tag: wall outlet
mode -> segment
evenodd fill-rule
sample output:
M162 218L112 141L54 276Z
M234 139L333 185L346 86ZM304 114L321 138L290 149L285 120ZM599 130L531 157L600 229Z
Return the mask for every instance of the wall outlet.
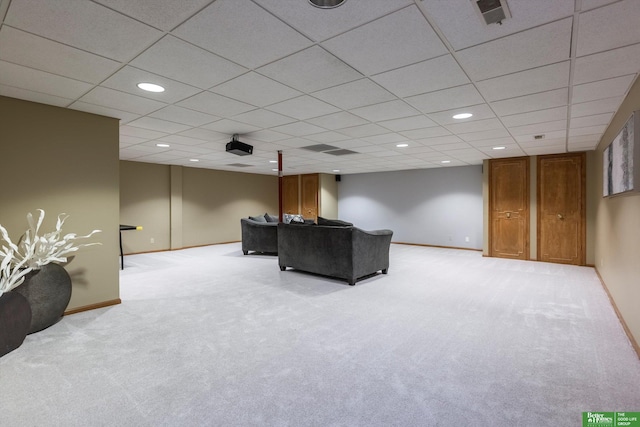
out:
M150 238L150 243L153 244L155 243L155 239L154 238Z

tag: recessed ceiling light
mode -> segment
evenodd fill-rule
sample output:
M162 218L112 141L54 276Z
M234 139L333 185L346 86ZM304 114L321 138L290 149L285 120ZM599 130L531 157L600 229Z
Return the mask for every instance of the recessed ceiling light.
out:
M503 150L507 148L504 146L495 146L497 147L492 147L493 150Z
M452 115L453 119L464 119L469 118L473 116L473 114L469 113L461 113L453 116Z
M316 7L325 9L334 8L339 6L343 4L346 0L309 0L309 1L312 5Z
M278 170L279 169L273 168L272 171L277 172Z
M444 160L440 162L443 164L447 164L451 162L450 160Z
M199 162L199 159L189 159L190 162Z
M165 88L159 85L151 83L145 82L137 84L137 85L140 89L151 92L164 92Z
M278 161L276 160L270 160L269 163L278 163Z
M340 172L340 170L338 169L334 169L333 172Z
M166 148L170 147L170 145L165 143L157 143L156 145L157 147Z
M401 144L397 144L396 147L400 148L404 148L409 146L409 144L407 143L399 143Z

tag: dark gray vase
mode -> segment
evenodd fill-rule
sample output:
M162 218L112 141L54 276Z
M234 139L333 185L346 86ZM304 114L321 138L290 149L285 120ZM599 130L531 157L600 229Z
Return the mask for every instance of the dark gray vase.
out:
M31 309L27 300L19 293L13 291L9 291L0 295L0 357L18 348L23 342L29 329L31 321Z
M66 270L58 264L51 263L42 267L27 274L23 283L13 290L24 296L29 303L32 313L32 317L30 327L28 333L30 334L44 329L54 324L61 319L70 300L72 286L70 277Z

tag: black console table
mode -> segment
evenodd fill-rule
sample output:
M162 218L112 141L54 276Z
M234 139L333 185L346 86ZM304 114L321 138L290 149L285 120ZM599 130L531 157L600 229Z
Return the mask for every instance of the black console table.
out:
M140 226L126 225L120 224L120 245L121 265L121 269L125 268L124 267L123 255L122 238L122 231L133 230L140 230L143 228Z

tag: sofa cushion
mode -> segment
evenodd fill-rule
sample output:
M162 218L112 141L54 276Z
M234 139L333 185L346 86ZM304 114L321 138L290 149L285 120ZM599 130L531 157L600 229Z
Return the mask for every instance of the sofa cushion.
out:
M266 214L265 212L264 217L268 223L275 223L279 222L279 220L278 216L274 216L267 213Z
M263 223L267 223L267 221L264 216L265 215L261 215L257 216L249 216L249 219L254 220L252 221Z
M336 220L328 219L318 216L317 223L318 225L329 226L337 226L346 227L353 226L353 224L352 223L340 220Z

